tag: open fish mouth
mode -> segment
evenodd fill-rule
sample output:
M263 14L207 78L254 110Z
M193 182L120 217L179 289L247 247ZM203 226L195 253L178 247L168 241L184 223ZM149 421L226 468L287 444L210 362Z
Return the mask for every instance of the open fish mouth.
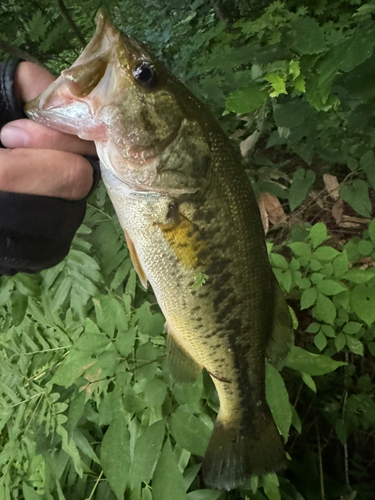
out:
M102 12L98 12L96 19L97 26L94 36L81 54L71 67L63 71L56 81L36 98L26 104L25 111L28 117L42 124L61 131L77 135L83 139L94 140L106 140L106 123L101 117L105 105L99 105L102 100L99 96L107 95L109 99L113 96L117 82L116 76L117 50L120 34L105 17Z

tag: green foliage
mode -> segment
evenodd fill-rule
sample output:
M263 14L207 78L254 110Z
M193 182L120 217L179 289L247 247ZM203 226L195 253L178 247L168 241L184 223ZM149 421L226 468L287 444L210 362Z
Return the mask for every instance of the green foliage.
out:
M373 493L373 457L365 445L374 447L373 432L375 410L373 376L375 337L375 221L362 234L337 240L325 223L294 225L288 234L271 233L269 258L279 282L297 316L296 341L281 372L266 364L267 400L291 458L285 475L270 474L252 478L238 491L226 494L205 488L199 466L220 404L210 378L205 373L192 385L174 383L165 360L164 320L152 292L139 285L119 226L102 185L90 199L86 218L64 263L35 276L0 277L0 498L34 500L174 499L209 500L225 499L314 500L321 497L322 483L326 500L350 499L370 500ZM255 152L248 167L256 193L268 192L282 199L294 216L321 185L322 174L334 170L340 184L340 198L361 216L371 218L375 184L374 122L375 29L373 3L337 1L331 2L254 2L197 0L193 2L130 0L122 3L101 1L117 25L142 40L211 108L236 145L250 139ZM17 3L5 0L0 7L0 24L3 38L59 72L75 60L81 47L56 4L45 0ZM72 0L66 6L86 40L93 31L93 15L99 4L90 0L77 4ZM207 276L198 275L194 288L203 287Z

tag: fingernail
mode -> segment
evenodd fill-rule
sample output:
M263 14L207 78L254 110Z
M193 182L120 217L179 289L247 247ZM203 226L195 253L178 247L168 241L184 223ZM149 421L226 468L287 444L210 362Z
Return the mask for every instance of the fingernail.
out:
M20 148L27 147L28 139L29 141L29 136L27 132L22 128L11 124L7 124L1 129L0 138L1 142L5 148Z

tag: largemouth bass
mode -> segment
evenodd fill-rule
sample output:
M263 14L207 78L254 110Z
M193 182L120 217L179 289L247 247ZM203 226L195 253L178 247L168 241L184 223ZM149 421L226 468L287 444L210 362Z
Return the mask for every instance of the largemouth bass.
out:
M96 19L97 27L94 36L76 62L36 99L26 107L29 117L45 125L95 141L101 164L102 177L123 228L134 266L144 286L150 282L168 324L167 352L171 371L177 380L187 383L194 380L205 367L218 390L220 409L203 462L203 472L206 484L217 488L232 489L252 475L281 469L285 460L283 445L265 398L265 358L276 364L286 356L291 343L291 322L288 308L269 265L260 216L255 197L238 155L208 109L177 79L165 69L143 45L118 30L99 12Z

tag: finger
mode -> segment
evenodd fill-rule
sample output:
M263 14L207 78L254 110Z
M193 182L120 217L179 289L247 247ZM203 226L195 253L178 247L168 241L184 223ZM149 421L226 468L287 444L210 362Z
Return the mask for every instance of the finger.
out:
M15 91L22 101L26 102L36 97L55 80L54 76L50 74L47 70L33 63L27 62L21 62L16 69L14 84Z
M53 149L91 156L96 156L96 151L94 143L89 141L85 141L73 135L60 132L54 130L26 119L21 119L9 123L2 128L0 134L1 143L7 148L23 148L46 149Z
M78 200L86 196L92 187L93 179L93 170L88 160L81 156L72 153L52 150L34 149L1 149L0 154L0 190L21 193L37 194L74 200Z

